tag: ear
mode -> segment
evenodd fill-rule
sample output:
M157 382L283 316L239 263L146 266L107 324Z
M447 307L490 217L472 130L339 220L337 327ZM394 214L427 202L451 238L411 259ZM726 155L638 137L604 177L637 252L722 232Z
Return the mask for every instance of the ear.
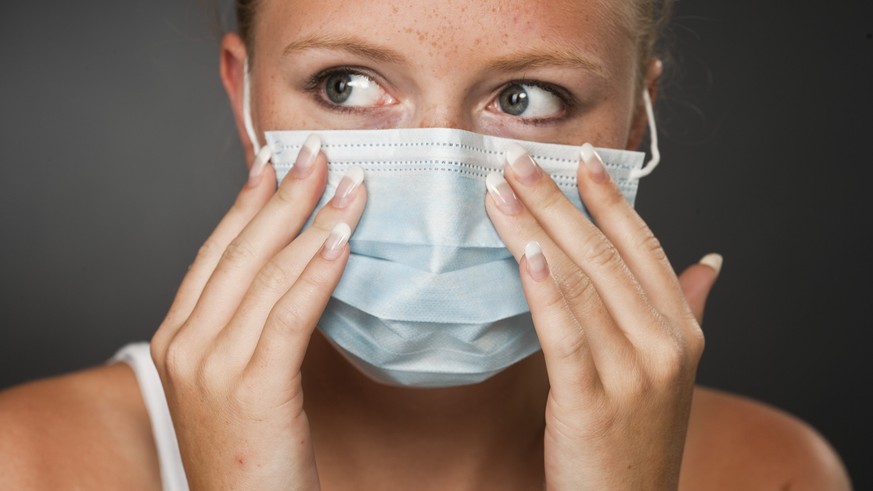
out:
M221 80L230 102L239 136L245 152L247 165L250 166L254 158L254 152L245 128L243 107L244 95L244 83L247 55L245 43L237 33L227 33L221 38L220 73Z
M638 101L633 116L628 142L627 149L631 150L635 150L639 149L648 128L648 121L643 99L641 94L639 94ZM663 72L663 64L660 59L653 58L648 65L644 81L645 90L647 90L654 106L658 90L658 83Z

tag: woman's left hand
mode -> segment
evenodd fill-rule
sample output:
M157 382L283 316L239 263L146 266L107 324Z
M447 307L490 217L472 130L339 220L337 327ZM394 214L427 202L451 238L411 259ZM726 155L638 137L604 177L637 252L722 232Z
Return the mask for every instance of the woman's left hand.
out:
M699 322L659 242L613 182L592 146L584 145L578 172L579 193L595 224L568 200L554 182L519 146L506 153L509 164L502 177L498 174L489 175L486 208L499 234L519 262L522 282L545 358L550 383L544 440L546 483L548 489L647 490L677 489L696 371L705 344ZM695 309L699 311L712 282L697 281Z

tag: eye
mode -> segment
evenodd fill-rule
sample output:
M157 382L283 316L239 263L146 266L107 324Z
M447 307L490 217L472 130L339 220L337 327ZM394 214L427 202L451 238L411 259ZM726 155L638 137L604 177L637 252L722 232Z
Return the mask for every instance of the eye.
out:
M560 116L566 105L563 99L553 91L535 84L515 82L506 86L499 94L493 105L495 110L525 119L543 119Z
M323 97L330 103L341 106L354 107L368 107L392 104L396 101L372 78L364 74L346 70L330 72L323 74L319 84L322 88Z

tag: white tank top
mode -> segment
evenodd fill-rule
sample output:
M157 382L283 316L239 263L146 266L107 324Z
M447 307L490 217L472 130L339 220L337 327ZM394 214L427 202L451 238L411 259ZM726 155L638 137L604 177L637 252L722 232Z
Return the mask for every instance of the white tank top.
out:
M134 372L148 412L159 459L162 487L164 491L188 491L189 489L182 463L177 441L163 388L151 356L148 342L136 342L124 346L109 359L107 363L124 362L131 366Z

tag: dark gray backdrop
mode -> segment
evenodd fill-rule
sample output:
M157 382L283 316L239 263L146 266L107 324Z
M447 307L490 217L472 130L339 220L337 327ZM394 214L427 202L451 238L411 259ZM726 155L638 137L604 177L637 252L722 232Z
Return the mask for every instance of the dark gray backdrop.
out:
M700 369L699 382L757 398L795 413L820 430L845 458L858 489L873 489L866 445L871 438L871 274L869 177L872 160L868 149L873 132L873 2L859 0L828 3L745 0L680 3L673 29L678 70L668 79L660 111L663 165L642 183L637 207L662 241L677 269L714 250L723 253L726 265L711 298L704 327L708 342ZM101 363L125 342L148 339L160 321L189 262L245 180L241 150L217 73L217 22L193 0L65 1L3 2L0 8L0 195L0 387Z

